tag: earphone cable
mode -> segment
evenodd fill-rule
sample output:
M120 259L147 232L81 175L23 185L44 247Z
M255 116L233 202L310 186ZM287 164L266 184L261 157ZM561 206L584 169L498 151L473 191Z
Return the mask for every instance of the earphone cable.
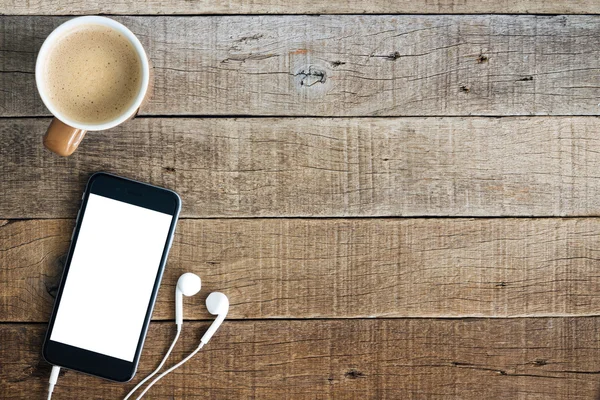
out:
M167 359L171 353L180 335L181 331L181 326L177 324L177 332L173 341L170 347L161 362L155 370L140 382L125 396L124 400L126 400L137 390L146 382L156 374L164 365Z
M136 400L140 400L148 391L152 386L165 376L185 363L201 350L205 343L201 342L198 348L197 348L190 354L181 361L170 368L161 374L150 383L144 390Z

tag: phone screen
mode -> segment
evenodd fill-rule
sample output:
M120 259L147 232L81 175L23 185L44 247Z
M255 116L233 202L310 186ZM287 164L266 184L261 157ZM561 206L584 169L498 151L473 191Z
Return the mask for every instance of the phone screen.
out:
M170 228L174 216L95 194L90 193L79 231L51 335L50 340L131 362L134 358Z

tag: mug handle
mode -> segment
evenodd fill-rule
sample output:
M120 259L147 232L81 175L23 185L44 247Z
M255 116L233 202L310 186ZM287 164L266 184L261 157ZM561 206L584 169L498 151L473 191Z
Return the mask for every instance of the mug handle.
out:
M65 123L54 117L43 138L43 143L46 148L59 155L65 157L70 155L75 151L87 132L86 130L78 129L70 126Z

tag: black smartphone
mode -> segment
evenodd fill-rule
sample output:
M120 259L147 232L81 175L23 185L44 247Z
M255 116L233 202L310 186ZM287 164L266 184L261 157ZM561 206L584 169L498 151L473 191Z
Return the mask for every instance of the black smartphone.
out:
M69 250L43 347L43 356L51 364L120 382L130 381L135 374L180 210L182 200L173 191L105 173L95 173L88 181L72 236Z

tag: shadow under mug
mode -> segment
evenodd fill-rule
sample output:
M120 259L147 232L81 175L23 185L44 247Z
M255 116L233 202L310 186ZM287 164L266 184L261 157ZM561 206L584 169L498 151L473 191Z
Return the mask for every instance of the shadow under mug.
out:
M116 21L109 18L96 16L85 16L72 19L57 27L45 40L38 54L35 71L36 83L38 91L42 100L54 117L43 139L44 146L60 156L69 156L75 151L85 135L86 131L99 131L112 128L134 117L150 95L152 83L151 70L148 58L139 40L128 28ZM141 85L133 103L117 117L109 121L97 124L87 124L72 120L57 110L47 93L49 82L45 81L45 71L48 58L58 40L74 28L86 25L102 25L116 30L129 40L133 46L140 60L142 69Z

